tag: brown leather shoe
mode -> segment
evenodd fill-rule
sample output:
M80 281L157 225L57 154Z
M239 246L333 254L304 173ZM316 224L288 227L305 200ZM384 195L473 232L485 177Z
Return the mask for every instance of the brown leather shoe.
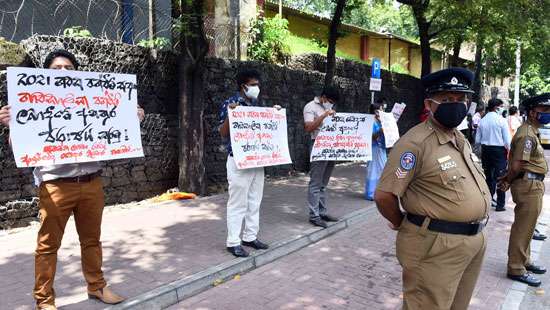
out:
M39 310L57 310L56 306L55 305L45 304L43 305L37 305L36 309Z
M122 297L113 292L109 287L105 287L96 291L88 291L88 297L91 299L95 299L99 300L104 303L109 304L117 304L125 300L126 299Z

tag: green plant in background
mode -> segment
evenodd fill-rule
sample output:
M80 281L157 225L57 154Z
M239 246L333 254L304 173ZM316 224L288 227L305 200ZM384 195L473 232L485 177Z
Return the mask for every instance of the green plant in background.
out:
M92 37L92 35L90 31L86 29L81 26L74 26L72 27L71 27L64 29L63 34L64 36L71 37Z
M170 42L167 38L161 37L153 37L155 38L145 40L141 40L136 44L139 46L153 49L157 49L161 50L166 48L170 46Z
M395 63L391 65L390 70L392 72L404 74L410 74L409 70L408 70L400 64L399 63Z
M258 15L256 19L251 24L250 34L251 36L251 41L248 47L247 54L250 59L262 61L270 63L278 63L283 64L287 62L290 56L290 48L285 39L291 34L288 30L288 20L282 18L278 15L272 18L267 18L262 15Z

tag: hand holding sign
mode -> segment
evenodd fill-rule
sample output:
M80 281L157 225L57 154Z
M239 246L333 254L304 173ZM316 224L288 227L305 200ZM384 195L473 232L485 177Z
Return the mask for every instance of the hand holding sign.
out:
M10 117L10 107L8 104L7 106L3 106L0 110L0 124L5 125L3 126L9 127Z

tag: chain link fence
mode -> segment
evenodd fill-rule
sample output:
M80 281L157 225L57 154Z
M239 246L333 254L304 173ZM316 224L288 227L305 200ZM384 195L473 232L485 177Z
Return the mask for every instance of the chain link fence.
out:
M0 36L14 42L18 42L35 34L54 35L62 35L65 29L78 26L91 32L92 37L108 39L119 42L134 43L150 38L150 32L156 37L164 37L170 39L172 22L170 1L128 0L0 0ZM152 16L153 23L149 23Z

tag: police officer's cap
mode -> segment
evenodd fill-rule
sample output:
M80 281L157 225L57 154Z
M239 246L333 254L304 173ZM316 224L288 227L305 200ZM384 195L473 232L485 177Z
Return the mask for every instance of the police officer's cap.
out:
M543 94L526 99L520 104L522 105L524 109L529 110L535 107L540 106L550 106L550 93L543 93Z
M443 70L437 71L425 76L421 80L427 94L431 94L439 92L456 92L473 93L471 86L474 76L472 72L463 68L449 68Z

